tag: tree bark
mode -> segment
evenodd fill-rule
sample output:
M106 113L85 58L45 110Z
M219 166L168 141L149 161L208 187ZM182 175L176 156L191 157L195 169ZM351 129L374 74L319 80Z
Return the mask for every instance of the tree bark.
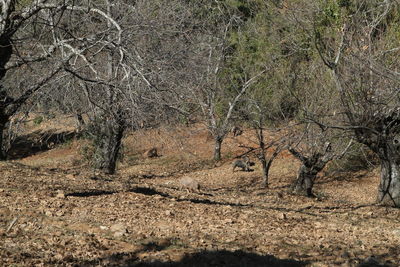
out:
M260 157L260 160L262 168L262 182L261 186L265 188L267 188L269 187L268 180L269 175L269 171L272 161L270 160L267 162L265 155L262 153Z
M215 138L214 155L214 160L216 161L220 161L221 159L221 149L223 140L224 139L218 136Z
M9 121L12 114L10 115L7 111L8 106L12 103L12 98L11 98L7 95L5 91L0 91L0 160L5 160L7 159L7 155L6 146L4 142L4 141L6 134L7 124Z
M9 62L10 59L13 52L13 51L10 38L4 34L6 36L1 36L0 39L0 80L2 80L6 73L5 65Z
M383 204L392 204L396 207L400 207L400 157L398 153L395 148L388 144L385 145L386 149L381 149L378 155L380 157L381 165L381 178L378 190L378 202L381 202Z
M295 149L289 148L289 152L297 158L302 162L302 164L299 169L297 178L292 185L292 191L298 194L304 195L310 197L316 196L312 193L314 182L319 172L323 170L327 163L333 159L333 156L328 154L322 154L317 152L313 153L310 157L306 157L301 154L297 151Z
M271 167L272 163L279 154L281 150L281 148L277 147L274 152L268 160L267 160L265 156L265 152L262 152L260 156L260 160L262 167L262 177L263 175L262 187L264 187L268 188L269 186L268 180L269 176L269 171Z
M0 154L0 160L7 160L7 154L5 150L5 146L4 141L6 125L8 123L10 116L7 112L6 109L9 104L9 100L11 99L6 93L5 91L1 91L0 96ZM5 77L6 71L5 66L9 61L13 52L10 36L6 32L0 38L0 81Z
M107 122L103 134L100 136L104 136L99 140L95 160L95 167L100 170L107 174L114 174L116 169L116 165L117 161L125 128L122 123L111 120L112 121Z
M312 191L315 179L318 172L314 172L313 168L309 168L307 167L303 164L299 169L297 178L294 182L292 186L292 191L298 194L304 195L309 197L313 197L314 195Z
M400 208L400 139L399 135L395 133L390 134L384 133L377 137L365 131L356 131L358 141L368 146L380 159L381 170L380 183L378 187L378 191L377 202L386 205L391 205ZM389 131L391 127L399 125L400 121L397 121L390 117L387 118L389 123L385 124L383 128Z
M4 143L4 134L6 127L6 123L4 123L2 118L0 118L0 151L0 160L2 161L7 159L7 155ZM7 120L8 122L8 119Z

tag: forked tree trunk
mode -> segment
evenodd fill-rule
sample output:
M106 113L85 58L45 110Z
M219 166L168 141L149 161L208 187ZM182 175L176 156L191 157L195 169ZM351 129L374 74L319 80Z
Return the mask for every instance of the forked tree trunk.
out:
M304 165L302 165L299 169L297 178L294 182L292 186L292 191L298 194L304 195L309 197L313 197L314 195L312 191L315 179L316 179L317 172L314 171L313 168L309 168Z
M98 140L95 162L95 168L100 170L107 174L114 174L116 169L116 164L118 159L118 155L121 147L121 144L125 128L123 124L118 123L114 121L110 121L106 123L106 126L102 135L104 137Z
M313 186L316 178L319 173L324 169L326 165L332 158L321 157L317 157L307 162L303 162L299 169L297 178L292 186L293 192L310 197L314 197L313 191Z
M378 155L380 157L381 165L381 178L378 190L378 202L385 204L393 205L396 207L400 207L400 157L398 153L395 149L387 145L387 149L382 149Z
M302 162L302 164L299 169L298 173L297 178L292 185L291 189L295 193L311 197L315 196L312 191L313 189L314 182L319 172L323 170L327 163L334 158L328 154L322 155L324 154L316 152L309 157L306 157L302 155L297 151L293 149L289 149L290 152Z
M279 153L275 153L267 160L264 153L260 155L260 160L262 168L262 182L261 186L267 188L269 187L269 180L268 182L269 176L269 172L273 161Z
M267 160L266 153L266 148L264 140L263 128L261 127L262 123L262 120L260 120L258 125L256 125L255 129L259 144L260 152L259 158L262 168L262 180L261 187L266 188L270 187L269 186L268 180L269 176L269 171L272 164L272 162L279 153L280 149L276 148L276 149L270 159Z

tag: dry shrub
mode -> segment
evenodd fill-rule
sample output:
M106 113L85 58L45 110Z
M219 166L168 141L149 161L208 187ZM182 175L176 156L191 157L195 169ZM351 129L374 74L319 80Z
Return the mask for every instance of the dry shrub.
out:
M343 158L332 161L326 168L326 174L330 175L335 173L346 172L355 172L363 170L367 170L375 167L379 163L377 158L373 152L364 145L360 144L356 144L347 153Z

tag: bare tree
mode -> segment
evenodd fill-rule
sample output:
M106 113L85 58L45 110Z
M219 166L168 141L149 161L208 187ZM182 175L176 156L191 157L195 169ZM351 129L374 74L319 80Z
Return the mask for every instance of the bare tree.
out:
M0 80L2 85L0 103L0 157L5 160L6 156L3 145L3 138L4 130L11 116L17 112L29 98L45 86L49 86L50 82L61 78L65 73L66 68L74 69L77 65L81 67L90 65L88 59L90 53L94 52L94 47L100 44L101 40L107 35L108 31L104 31L88 26L93 18L106 21L116 27L115 21L103 11L87 3L79 3L67 0L60 1L40 0L25 2L10 0L0 1ZM86 64L76 64L81 61Z
M98 8L102 8L107 16L116 18L113 23L116 27L111 27L110 22L98 21L95 27L107 31L107 38L103 40L103 46L98 48L95 55L90 58L92 68L81 68L67 69L79 81L78 85L85 93L88 102L91 107L89 114L90 123L89 132L93 139L96 150L94 154L94 167L110 174L115 172L116 164L124 132L128 129L136 130L140 127L156 127L163 123L173 121L177 114L185 113L182 103L182 97L186 90L184 81L192 78L185 72L186 67L190 65L192 59L190 38L195 35L194 27L191 21L194 7L187 3L179 0L171 1L159 0L150 2L141 0L133 3L104 1Z
M400 206L400 151L399 147L400 121L399 75L398 71L399 65L399 48L396 43L389 41L394 37L392 29L397 26L394 14L399 8L398 1L371 1L354 3L343 8L342 12L344 19L329 30L316 24L314 28L316 44L321 58L330 71L332 79L340 96L341 109L346 116L340 128L349 130L353 132L358 142L366 145L379 157L381 164L381 178L378 190L378 201L384 203L390 203L398 207ZM316 14L322 16L321 12Z
M269 173L273 162L277 157L286 147L286 140L285 136L270 140L266 141L265 139L264 130L262 126L255 128L256 133L259 144L260 151L258 155L258 160L259 158L262 168L262 181L261 186L268 188L269 186ZM267 154L268 150L272 152L268 158ZM279 133L279 129L277 132Z
M287 124L283 121L275 125L271 116L274 112L267 103L262 103L261 99L255 99L247 96L246 101L245 110L241 109L240 112L246 114L246 116L249 120L248 122L253 129L256 137L256 142L257 148L251 150L256 151L257 157L261 163L262 171L262 181L261 186L268 188L269 186L269 173L273 162L280 153L282 151L287 147L288 141L288 137L284 130L279 126L284 126ZM268 138L265 137L267 132Z
M225 20L220 21L217 28L208 29L209 25L203 25L204 30L199 44L198 69L194 70L197 76L189 88L191 94L189 97L197 104L206 123L208 129L214 140L214 160L220 160L222 143L232 127L232 119L243 97L257 80L266 70L260 70L251 74L245 74L238 78L234 78L227 75L223 78L222 74L226 69L226 56L230 53L229 49L228 38L229 32L235 24L242 23L237 21L238 17L232 16ZM222 18L227 14L221 14Z
M301 136L297 143L293 143L288 149L291 154L301 162L297 177L292 186L293 192L311 197L315 196L312 191L314 183L318 175L325 167L329 162L336 159L340 159L345 155L352 144L352 139L350 139L348 143L342 142L346 139L341 131L336 131L337 136L333 129L328 130L317 126L311 122L306 124L304 128L300 132Z
M251 85L258 76L257 75L244 82L244 83L237 93L233 99L233 101L228 103L228 108L226 113L221 114L217 114L215 98L213 98L213 94L210 95L211 97L207 99L207 103L205 107L202 106L202 110L203 114L207 115L207 120L208 128L210 132L214 138L214 160L221 160L221 149L222 143L226 136L229 132L231 127L231 122L233 114L241 98ZM261 75L262 73L258 74Z

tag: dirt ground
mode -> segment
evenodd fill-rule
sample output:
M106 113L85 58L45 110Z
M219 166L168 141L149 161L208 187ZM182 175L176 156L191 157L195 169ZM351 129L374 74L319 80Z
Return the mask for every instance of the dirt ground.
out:
M252 146L250 132L235 138L230 135L223 145L223 159L221 163L215 163L209 159L212 154L212 141L200 124L192 127L146 130L130 134L124 141L124 154L116 175L108 176L92 171L85 160L87 141L81 139L59 138L47 145L28 154L39 132L33 126L25 129L27 142L18 144L20 149L24 148L23 157L14 151L14 159L0 163L0 266L7 266L379 266L400 266L400 210L374 204L379 177L379 169L361 172L320 177L315 187L316 199L288 194L288 186L295 177L299 162L283 152L272 165L269 189L261 189L261 169L257 162L252 172L232 171L231 165L232 159L245 151L240 145ZM181 188L178 180L188 176L200 183L201 191L188 191ZM151 159L143 157L143 151L156 146L161 156ZM60 131L47 129L40 129L63 136Z

